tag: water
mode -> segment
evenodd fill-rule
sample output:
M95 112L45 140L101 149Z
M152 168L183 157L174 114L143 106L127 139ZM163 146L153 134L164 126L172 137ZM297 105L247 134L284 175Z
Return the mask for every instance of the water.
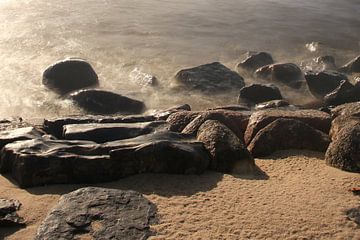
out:
M79 57L87 59L94 67L99 76L101 88L110 90L144 100L150 108L161 108L180 103L189 103L196 108L225 104L236 104L236 96L221 97L196 95L191 93L168 93L173 83L172 78L178 69L214 61L220 61L230 68L234 68L243 53L249 50L263 50L271 52L277 61L291 61L299 64L304 60L310 59L320 53L312 53L304 47L306 43L316 41L323 42L322 54L333 54L340 65L358 54L360 49L360 0L229 0L225 1L211 0L65 0L0 0L0 84L2 91L0 97L0 116L44 117L78 113L78 110L67 101L60 99L41 85L42 72L49 64L66 57ZM140 76L156 75L161 85L155 89L138 85L138 77L133 72L139 72Z

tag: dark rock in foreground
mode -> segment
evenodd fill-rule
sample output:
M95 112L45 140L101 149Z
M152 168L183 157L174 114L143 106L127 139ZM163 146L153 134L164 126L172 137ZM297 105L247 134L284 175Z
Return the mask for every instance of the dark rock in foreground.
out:
M20 226L24 226L25 222L23 218L19 217L16 212L20 209L21 204L19 201L15 200L0 199L0 227Z
M271 109L267 110L263 110L253 113L249 119L249 123L245 132L244 139L246 144L248 145L258 132L272 122L280 118L292 119L301 121L316 129L321 131L327 134L329 132L331 124L331 119L330 115L324 112L316 110L298 110L294 111L290 110Z
M50 66L44 71L43 76L43 84L47 87L62 95L66 94L70 92L78 90L89 87L98 86L98 77L91 65L85 61L80 59L65 59L54 64Z
M113 114L117 113L132 114L137 114L142 113L145 109L145 105L143 102L133 99L114 93L106 91L95 89L90 89L86 90L81 90L77 92L71 94L70 97L77 105L87 112L95 114Z
M269 124L265 127L260 130L252 140L248 146L249 150L254 157L263 157L269 155L274 152L278 150L295 149L301 149L312 150L316 151L325 152L330 142L328 135L320 131L315 129L301 121L296 120L292 119L277 119Z
M279 87L278 89L275 85L269 84L265 85L261 84L253 84L243 88L240 90L239 101L240 102L244 101L256 104L269 101L272 100L278 100L283 98L280 92Z
M39 228L35 240L52 239L92 239L96 240L105 239L118 239L131 240L146 239L153 234L150 229L150 224L156 223L156 206L137 192L131 191L125 191L114 189L87 187L75 191L62 196L57 206L48 215Z
M180 70L176 75L175 79L184 86L189 89L196 90L204 92L219 92L242 88L245 84L244 85L244 80L240 75L218 62L202 65L193 68Z
M313 96L317 98L321 99L327 94L333 91L339 86L341 81L344 80L348 80L347 76L341 73L334 71L324 71L316 73L310 71L305 74L305 78L308 85L309 89Z
M256 71L257 69L267 65L273 64L274 62L272 57L271 54L270 54L266 52L249 52L248 55L248 57L243 61L237 65L238 70L242 70L241 69L248 71L252 73Z
M228 173L253 173L255 168L255 163L253 158L249 152L246 147L242 142L231 130L221 123L215 120L206 120L201 126L198 131L197 136L197 140L204 143L205 147L210 153L212 157L210 165L210 169L221 172Z
M360 56L357 56L342 67L339 70L339 71L351 73L360 73Z

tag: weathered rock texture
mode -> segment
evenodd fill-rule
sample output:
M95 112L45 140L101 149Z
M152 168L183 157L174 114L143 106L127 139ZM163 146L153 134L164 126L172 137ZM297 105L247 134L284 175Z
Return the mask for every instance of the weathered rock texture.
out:
M19 226L24 226L25 222L23 218L18 216L19 215L15 212L20 209L21 204L19 201L15 200L0 199L0 227Z
M35 240L54 239L92 239L96 240L105 239L118 239L131 240L146 239L154 234L150 229L150 224L156 223L156 206L137 192L131 191L125 191L114 189L87 187L75 191L62 196L57 206L48 215L39 228Z

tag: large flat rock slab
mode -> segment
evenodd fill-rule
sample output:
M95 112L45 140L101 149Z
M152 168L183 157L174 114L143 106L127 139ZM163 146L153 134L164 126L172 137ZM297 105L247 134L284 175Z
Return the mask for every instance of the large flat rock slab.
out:
M133 191L125 191L114 189L87 187L72 192L64 195L60 199L58 204L49 214L40 226L36 235L35 240L53 239L65 239L69 240L76 239L92 239L96 240L109 239L137 240L142 239L146 239L153 234L150 229L150 224L156 223L156 206L137 192Z

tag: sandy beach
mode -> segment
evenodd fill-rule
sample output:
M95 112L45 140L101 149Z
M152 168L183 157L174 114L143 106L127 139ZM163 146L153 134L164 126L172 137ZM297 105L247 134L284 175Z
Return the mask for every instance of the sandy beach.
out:
M201 175L179 176L181 175L150 174L138 175L113 182L95 185L101 187L121 189L132 189L140 192L157 206L158 210L159 222L151 228L158 234L150 239L360 239L360 229L354 220L345 214L351 209L359 213L360 197L353 195L348 189L360 186L360 178L359 174L345 172L325 165L322 154L308 151L281 151L265 159L256 159L256 164L267 174L255 179L248 176L235 176L211 172ZM49 211L56 205L60 195L84 186L85 185L55 185L26 189L20 189L7 178L0 176L0 198L16 198L23 204L19 214L26 219L27 227L22 229L8 229L0 232L0 238L11 239L33 239L38 227Z

